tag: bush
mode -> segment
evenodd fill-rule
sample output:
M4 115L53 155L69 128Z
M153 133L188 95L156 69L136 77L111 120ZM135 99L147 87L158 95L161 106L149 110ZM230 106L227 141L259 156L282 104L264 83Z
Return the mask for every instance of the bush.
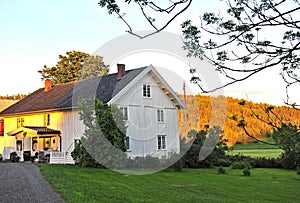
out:
M148 169L154 169L159 167L160 165L160 161L158 157L154 157L150 155L146 155L145 157L136 157L133 159L128 159L127 166L127 168L131 168Z
M250 176L251 174L250 170L249 169L245 169L244 171L243 169L243 175L246 176Z
M183 166L183 160L181 156L179 156L181 155L174 152L172 152L170 153L169 154L168 158L164 160L165 159L161 159L160 162L161 166L167 166L171 165L171 166L167 168L172 169L176 172L182 172ZM170 164L173 163L172 165Z
M232 168L233 169L250 169L251 167L250 163L246 161L241 161L239 162L233 162L231 166Z
M226 172L224 168L220 167L219 169L218 167L218 174L225 174Z
M300 176L300 167L298 165L297 169L296 174Z

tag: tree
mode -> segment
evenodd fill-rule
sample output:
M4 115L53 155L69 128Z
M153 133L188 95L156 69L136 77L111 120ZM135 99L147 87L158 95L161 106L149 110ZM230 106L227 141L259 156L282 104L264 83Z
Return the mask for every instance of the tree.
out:
M121 12L121 6L119 6L122 2L118 0L118 4L115 0L99 0L99 5L103 8L105 7L110 15L115 14L124 22L128 29L127 32L140 38L145 38L149 36L157 33L163 30L174 20L180 15L186 11L190 6L193 0L179 0L164 2L160 1L154 2L156 1L142 0L124 0L123 3L130 5L134 4L138 7L140 12L139 14L145 18L148 24L154 31L149 34L144 35L140 35L134 32L133 28L130 22L126 21L126 13ZM161 25L157 24L157 19L152 16L157 16L157 14L163 14L162 18L168 15L172 15L171 18Z
M259 115L253 110L251 106L247 106L247 103L244 101L238 103L242 108L244 107L250 109L253 117L262 122L272 127L273 131L272 130L271 136L275 141L275 143L270 143L259 139L250 132L249 133L247 119L245 119L243 109L239 115L234 115L230 118L236 122L238 127L242 128L245 134L250 137L256 140L265 144L274 145L279 146L283 150L281 163L285 168L290 169L294 169L300 166L300 132L299 127L295 125L288 122L278 115L274 110L274 106L266 106L265 111L266 116Z
M226 159L225 154L226 150L228 150L228 145L227 147L226 142L227 141L222 138L222 131L219 126L215 126L212 128L208 129L199 131L191 130L188 134L189 137L192 138L193 142L185 154L182 158L184 166L190 168L206 168L211 167L214 165L221 165L228 166L225 160ZM200 160L199 158L199 154L203 147L204 142L206 139L210 139L210 137L213 137L216 136L219 138L217 143L214 147L212 151L204 160ZM186 145L186 143L181 143L183 144L181 145ZM184 138L183 142L186 140Z
M103 57L97 55L95 56L83 52L77 51L69 51L71 52L66 52L66 56L59 55L59 60L56 65L52 67L47 67L45 64L43 69L38 71L42 76L42 80L48 79L52 80L54 85L58 84L71 82L76 80L85 79L108 74L109 70L109 66L104 64Z
M124 163L126 156L124 152L126 151L125 141L126 133L126 128L124 118L122 113L117 106L113 105L108 106L103 104L100 100L96 98L94 103L81 97L78 105L81 110L80 114L80 118L85 126L84 135L81 139L80 142L72 153L72 157L79 162L80 165L85 166L90 166L95 167L102 166L110 168L118 168L122 167L127 163Z
M184 39L184 47L188 52L188 56L205 59L215 66L218 71L227 77L229 81L220 87L213 89L206 89L202 87L200 79L197 75L195 69L190 70L193 76L191 81L198 83L203 93L207 93L247 79L264 70L273 67L279 67L279 72L286 84L286 98L285 103L294 107L300 107L300 105L290 101L289 93L289 89L300 82L299 72L300 58L299 54L300 48L300 15L299 17L300 4L298 0L227 0L227 12L219 14L205 12L201 18L199 25L194 25L190 19L182 23L182 31ZM115 0L99 0L99 6L107 8L109 14L115 13L129 28L128 32L141 38L143 38L161 31L165 29L173 20L188 9L191 5L192 0L186 0L168 1L168 5L157 1L141 0L132 1L130 0L124 0L128 5L137 4L140 9L141 14L155 31L145 36L140 36L133 32L131 25L126 19L126 13L121 13L120 0L117 4ZM170 20L162 26L158 27L157 18L166 19L158 14L171 15ZM276 39L269 39L270 34L275 32L278 34Z

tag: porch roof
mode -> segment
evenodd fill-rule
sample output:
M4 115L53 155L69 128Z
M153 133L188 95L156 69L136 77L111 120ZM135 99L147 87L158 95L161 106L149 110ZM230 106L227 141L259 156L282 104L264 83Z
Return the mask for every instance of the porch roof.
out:
M10 136L14 136L19 133L23 132L27 134L27 133L39 136L43 136L47 135L47 136L51 135L55 135L60 134L62 133L58 130L51 129L46 127L34 126L23 126L7 133Z

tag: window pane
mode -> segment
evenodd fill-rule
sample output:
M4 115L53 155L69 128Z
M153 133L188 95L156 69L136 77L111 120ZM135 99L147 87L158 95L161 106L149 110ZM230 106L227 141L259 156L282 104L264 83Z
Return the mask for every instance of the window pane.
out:
M125 120L128 120L128 108L126 107L124 107L124 116Z
M143 96L146 97L147 93L146 91L148 90L146 90L147 88L145 84L143 86Z
M158 136L158 149L161 149L161 136Z
M161 119L160 116L160 110L157 110L157 115L158 121L159 123Z
M150 97L150 85L147 85L147 97Z
M126 150L130 149L130 144L128 135L125 140L126 149L128 149Z
M166 149L165 136L162 136L162 149Z

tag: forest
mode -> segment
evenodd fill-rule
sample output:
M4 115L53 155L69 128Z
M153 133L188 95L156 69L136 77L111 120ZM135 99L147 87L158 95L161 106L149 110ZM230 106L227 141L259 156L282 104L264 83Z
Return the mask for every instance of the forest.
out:
M228 145L231 146L237 143L251 143L255 141L254 139L247 136L241 128L237 126L237 122L231 119L234 116L239 116L243 115L243 119L247 122L247 130L258 139L263 139L269 137L272 132L272 127L267 123L257 119L254 114L258 115L263 120L268 120L268 115L266 112L266 108L270 107L271 105L263 103L254 103L250 101L221 96L214 98L213 102L211 96L196 95L194 96L187 96L186 99L187 110L180 110L178 119L181 137L184 137L190 130L194 129L198 131L203 130L208 127L213 127L209 125L211 120L213 117L215 125L220 125L224 131L223 138L228 140ZM276 115L282 122L294 124L300 127L300 111L287 106L273 106L273 110ZM240 105L240 103L245 101L247 105ZM221 121L225 117L225 123ZM183 99L183 95L179 96ZM212 110L212 104L214 108Z

